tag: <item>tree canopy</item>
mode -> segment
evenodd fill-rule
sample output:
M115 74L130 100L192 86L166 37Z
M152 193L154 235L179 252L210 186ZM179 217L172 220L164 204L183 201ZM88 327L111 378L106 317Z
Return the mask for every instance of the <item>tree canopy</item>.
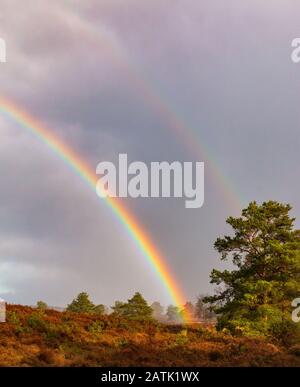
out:
M116 315L120 315L126 318L134 320L151 320L153 311L150 305L148 305L146 301L138 291L133 297L129 299L127 303L119 302L118 300L112 308Z
M255 202L250 203L248 207L242 211L242 217L228 217L227 222L233 229L233 236L225 236L216 240L215 248L221 255L221 260L230 260L235 268L234 270L213 270L211 274L211 283L219 286L215 296L206 297L205 301L213 304L213 310L219 315L218 322L218 329L226 328L233 332L239 332L251 335L266 335L288 340L299 338L299 327L291 321L291 301L300 294L300 231L294 229L294 219L289 214L292 206L273 201L269 201L259 205Z
M46 303L43 301L37 301L37 309L44 310L46 310L48 307L47 303Z
M91 313L99 315L101 315L105 313L105 306L101 304L100 305L96 305L90 300L89 296L86 292L82 292L78 294L78 296L67 306L67 310L72 312L81 313Z

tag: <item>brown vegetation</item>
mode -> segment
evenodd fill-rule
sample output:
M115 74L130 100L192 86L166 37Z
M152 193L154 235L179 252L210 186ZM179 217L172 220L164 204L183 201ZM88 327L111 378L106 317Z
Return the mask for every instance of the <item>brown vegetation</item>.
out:
M153 322L135 322L112 316L99 316L66 312L59 312L52 310L40 310L22 306L7 306L7 323L0 324L0 366L7 366L184 366L300 366L300 357L299 348L286 349L266 342L262 339L237 338L224 333L217 333L213 327L205 328L199 325L182 326L170 325L163 325Z

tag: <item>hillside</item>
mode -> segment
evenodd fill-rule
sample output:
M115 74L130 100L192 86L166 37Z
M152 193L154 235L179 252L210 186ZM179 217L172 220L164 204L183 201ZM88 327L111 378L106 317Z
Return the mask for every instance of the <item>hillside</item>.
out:
M295 347L288 350L259 339L241 338L236 338L216 332L213 327L204 328L198 325L192 325L187 327L134 322L110 316L97 317L92 315L48 310L44 312L28 307L7 305L7 323L0 324L0 366L159 366L300 366L300 347Z

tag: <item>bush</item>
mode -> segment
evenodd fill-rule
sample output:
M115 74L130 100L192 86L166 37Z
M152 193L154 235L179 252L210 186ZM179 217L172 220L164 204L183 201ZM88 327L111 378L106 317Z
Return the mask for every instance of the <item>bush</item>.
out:
M300 342L300 328L298 324L296 324L292 321L288 320L285 320L278 323L273 324L271 328L271 337L275 337L277 341L287 347L289 347L295 345Z
M13 312L7 312L7 322L14 325L21 325L21 323L20 319L18 315L15 311L11 311Z
M88 326L87 330L94 335L98 336L99 335L103 332L104 325L103 322L99 321L94 321Z
M42 317L39 313L33 313L28 317L27 322L27 323L31 328L40 332L44 332L47 331L48 325L47 323Z

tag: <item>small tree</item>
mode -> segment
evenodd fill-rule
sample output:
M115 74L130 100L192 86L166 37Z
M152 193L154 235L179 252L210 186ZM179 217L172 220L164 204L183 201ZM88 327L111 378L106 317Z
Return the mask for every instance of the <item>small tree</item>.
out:
M137 292L131 299L129 299L127 303L124 303L117 301L112 309L113 309L115 314L123 316L126 318L134 320L140 320L142 321L147 320L151 320L152 316L152 309L147 303L140 293Z
M49 307L48 306L45 302L41 301L38 301L37 304L37 309L41 310L45 310Z
M227 328L234 332L238 332L250 335L266 335L286 342L300 339L299 326L291 321L291 301L300 294L300 231L293 228L294 219L288 216L292 206L270 201L259 206L256 202L252 202L247 208L242 211L242 216L238 218L229 217L226 222L234 229L234 235L218 238L215 244L215 248L221 255L222 261L230 258L236 269L231 271L227 270L222 271L213 270L211 274L211 283L218 285L223 285L213 297L206 297L206 301L213 303L215 312L219 314L218 323L218 329Z
M123 316L124 314L124 309L126 305L126 303L119 301L115 301L115 305L110 308L113 310L113 314L117 316Z
M131 319L142 320L150 320L152 316L152 308L148 305L146 301L138 291L132 298L127 301L129 302L125 305L124 312L124 316Z
M67 310L72 312L83 313L93 313L95 308L95 305L90 301L89 296L86 292L82 292L67 306Z

